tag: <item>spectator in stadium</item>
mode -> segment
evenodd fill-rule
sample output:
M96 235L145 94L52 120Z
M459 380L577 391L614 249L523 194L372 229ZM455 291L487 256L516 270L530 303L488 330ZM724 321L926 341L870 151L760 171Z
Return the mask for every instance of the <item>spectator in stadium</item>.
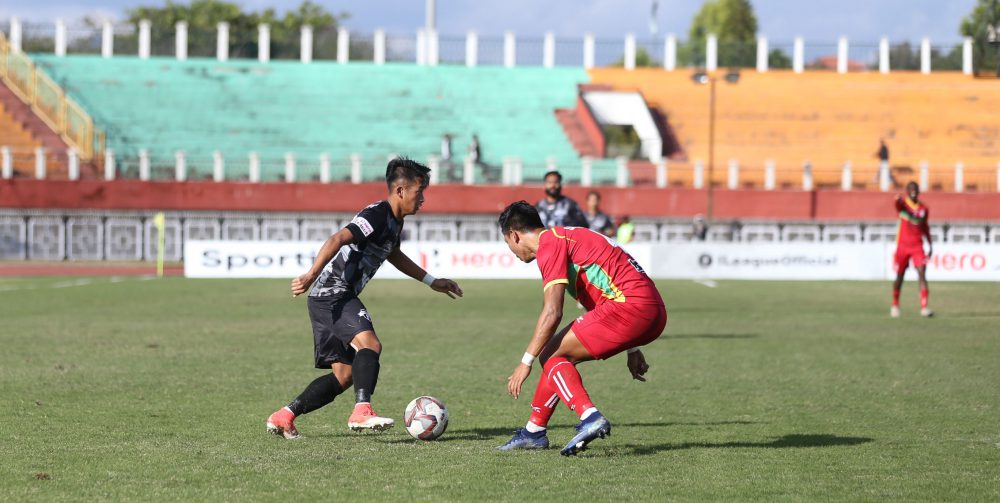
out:
M456 169L457 167L453 160L452 147L452 143L453 135L446 133L442 136L441 147L441 165L442 169L448 176L449 180L453 181L461 178L460 172Z
M883 137L879 139L880 145L875 155L879 160L879 166L877 171L876 169L876 183L880 183L883 170L887 170L888 179L892 185L896 185L896 181L892 173L889 162L889 156L890 158L889 150Z
M634 232L634 224L630 221L630 216L626 215L622 217L622 218L617 230L616 241L620 244L626 244L632 241Z
M590 191L587 197L587 211L586 216L588 223L588 227L592 230L609 237L614 237L616 229L613 221L611 217L600 210L601 195L595 191Z
M481 154L481 149L479 141L477 134L473 134L471 140L469 144L467 153L472 162L477 165L481 165L482 161Z
M562 186L562 175L557 171L550 171L544 176L545 197L535 205L547 229L556 226L589 227L587 219L583 212L575 201L561 194Z
M692 223L691 238L693 240L702 241L706 240L708 228L703 215L697 214L694 218Z
M467 150L467 154L474 164L481 172L486 180L490 182L496 182L500 181L501 169L493 165L487 164L483 159L480 141L477 134L473 134Z

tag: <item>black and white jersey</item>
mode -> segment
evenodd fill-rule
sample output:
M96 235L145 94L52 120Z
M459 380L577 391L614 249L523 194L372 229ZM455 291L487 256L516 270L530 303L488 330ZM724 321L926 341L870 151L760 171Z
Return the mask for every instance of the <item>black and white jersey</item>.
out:
M325 267L309 293L309 297L351 297L359 295L365 286L400 241L400 235L403 224L395 219L389 203L383 200L370 205L357 214L346 227L353 235L353 243L342 247L334 257Z
M602 234L606 234L606 231L610 230L614 230L614 224L610 216L603 212L598 211L595 215L586 214L589 229Z
M555 203L551 203L546 199L540 200L536 205L537 209L542 221L546 228L551 228L556 226L589 227L586 217L575 201L562 195Z

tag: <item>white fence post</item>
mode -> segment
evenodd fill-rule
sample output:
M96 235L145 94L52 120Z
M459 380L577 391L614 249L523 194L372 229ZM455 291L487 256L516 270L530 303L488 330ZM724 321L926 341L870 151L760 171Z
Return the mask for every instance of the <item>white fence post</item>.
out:
M301 26L300 37L300 61L306 64L311 63L313 58L313 28L308 25Z
M12 52L22 52L22 25L18 17L12 17L10 20L10 44Z
M225 22L219 22L217 25L217 39L216 56L218 61L227 61L229 56L229 23Z
M810 161L805 161L803 164L803 172L802 187L804 191L809 191L813 190L814 183L813 182L813 173L812 166Z
M850 161L846 161L842 169L842 173L841 188L844 191L850 191L853 187L853 183L852 164Z
M693 187L696 189L702 189L704 186L704 167L702 162L702 160L695 161L694 167L693 178Z
M294 154L289 152L284 155L285 165L285 183L294 183L296 180L296 160Z
M426 65L427 59L427 38L425 30L421 28L417 31L416 46L416 64L420 66Z
M921 161L919 167L919 187L922 192L925 192L929 190L929 166L927 161Z
M546 158L546 171L558 171L558 168L556 160L554 157L550 156Z
M328 153L321 153L319 160L320 164L320 168L319 173L320 183L329 183L331 180L331 172L330 157Z
M594 35L591 33L586 33L584 37L583 52L584 50L583 59L583 65L585 69L592 69L595 65L595 44Z
M187 177L186 160L186 156L184 151L177 151L175 154L175 177L176 181L181 182L186 181Z
M138 53L138 57L141 59L148 59L150 56L151 37L150 39L151 21L144 19L139 22Z
M840 37L838 41L837 60L837 72L843 74L848 72L848 62L849 46L847 37Z
M555 35L551 32L546 32L544 37L543 50L543 66L546 68L553 68L555 64Z
M79 180L80 176L79 159L78 155L75 149L71 148L67 150L68 179L74 181Z
M667 35L665 40L664 55L665 53L664 62L664 69L670 71L676 70L676 62L677 40L675 35L671 33Z
M735 190L739 188L739 162L735 159L731 159L728 164L728 189Z
M178 21L175 25L175 55L177 60L186 60L187 58L188 45L187 34L187 22L183 21Z
M150 163L148 150L144 148L139 150L138 154L139 158L139 177L141 181L149 181L151 176Z
M35 150L35 175L36 179L40 180L44 180L46 177L46 164L45 151L44 147L37 147Z
M113 24L109 21L104 21L102 27L102 34L101 53L103 59L111 58L113 55Z
M430 176L429 185L436 185L439 183L440 173L440 157L432 154L428 158L428 166L430 169Z
M268 23L263 23L258 26L258 59L260 63L268 63L270 59L270 27Z
M625 38L624 47L624 68L627 70L634 70L636 63L636 44L635 35L632 33L628 33Z
M802 37L795 37L793 45L793 69L794 73L802 73L804 70L804 41Z
M504 35L504 66L507 68L512 68L516 66L516 39L514 33L508 30Z
M386 55L386 33L382 28L375 30L374 37L374 55L373 60L376 65L382 65L385 63Z
M886 74L890 73L890 59L889 42L887 38L884 37L880 39L879 46L879 73Z
M66 26L63 19L61 17L55 21L55 40L54 55L61 57L66 55Z
M668 185L668 162L665 158L661 158L656 164L656 188L666 188Z
M350 178L352 184L360 184L362 181L362 160L360 154L351 154L350 158L351 166L351 174Z
M970 37L966 37L963 41L963 59L962 70L965 75L973 75L973 39Z
M584 187L592 187L592 159L588 156L584 156L581 160L581 179L580 184Z
M523 165L522 161L520 157L515 157L513 161L513 174L512 183L515 185L521 185L523 181Z
M620 188L628 187L629 183L629 179L628 158L624 156L619 156L616 160L616 186Z
M113 149L107 148L104 155L104 179L107 181L113 181L116 176L116 161Z
M428 66L437 66L439 63L439 34L437 30L429 30L427 36L428 58Z
M248 158L248 180L252 183L259 183L261 178L260 167L260 160L259 156L256 152L250 151Z
M471 30L466 33L465 58L465 63L467 67L476 67L478 62L478 36L476 32Z
M502 160L502 168L501 181L502 185L511 185L512 181L512 166L511 157L505 156Z
M706 54L705 69L710 72L717 70L718 56L718 45L717 36L714 34L708 34L706 41Z
M960 193L964 191L964 164L960 161L955 164L954 185L954 191Z
M768 49L768 40L766 36L758 36L757 41L757 57L756 68L758 72L763 73L768 71L769 63L768 58L769 54Z
M0 147L0 166L2 166L2 179L9 179L13 177L13 169L11 148L7 146Z
M890 168L889 163L885 161L881 161L879 164L879 183L880 191L885 192L889 190L891 185Z
M222 153L217 150L213 152L213 178L214 182L223 182L225 179L225 174L224 159Z
M921 42L920 55L921 73L928 74L931 72L931 56L930 52L931 50L929 38L924 37Z
M350 40L349 33L346 28L342 27L338 29L337 36L337 49L336 51L338 64L346 64L349 60L349 48Z
M464 157L463 166L463 183L466 185L475 185L475 174L474 170L475 166L474 160L470 157Z
M776 168L774 160L767 160L765 163L765 173L764 186L765 190L774 190L776 187Z

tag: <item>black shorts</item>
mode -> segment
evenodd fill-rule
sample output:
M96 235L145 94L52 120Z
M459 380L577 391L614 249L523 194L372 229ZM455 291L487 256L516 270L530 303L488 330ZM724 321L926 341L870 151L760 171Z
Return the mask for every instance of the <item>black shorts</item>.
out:
M314 336L315 368L329 369L334 362L352 364L356 351L350 345L356 335L362 332L374 330L370 315L361 301L356 297L341 298L329 297L308 297L308 309Z

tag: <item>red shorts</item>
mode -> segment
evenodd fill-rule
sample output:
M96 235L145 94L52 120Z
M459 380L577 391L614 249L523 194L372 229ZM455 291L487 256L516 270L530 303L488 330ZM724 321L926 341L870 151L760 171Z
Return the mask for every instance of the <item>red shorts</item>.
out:
M605 302L580 317L572 324L572 331L591 355L598 359L606 359L628 349L648 344L660 336L667 324L667 313L663 304L636 304L612 302Z
M897 274L902 271L905 271L911 261L914 267L918 268L926 265L927 260L922 246L898 246L894 258L894 269Z

